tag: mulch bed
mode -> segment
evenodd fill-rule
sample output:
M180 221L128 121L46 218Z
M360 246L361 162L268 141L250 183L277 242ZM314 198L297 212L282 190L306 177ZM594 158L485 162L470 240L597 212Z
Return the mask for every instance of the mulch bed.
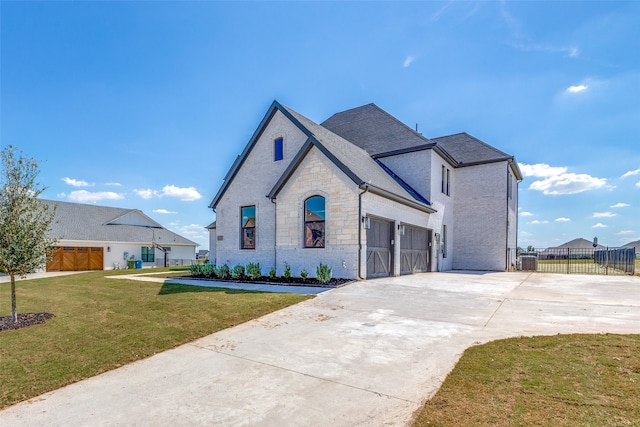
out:
M0 317L0 331L16 329L33 325L37 324L41 324L54 317L54 315L50 313L19 313L17 316L17 321L15 324L12 320L12 316L4 316Z
M172 276L171 279L202 280L237 283L244 283L262 285L298 286L320 287L327 288L335 288L343 286L354 281L353 279L332 278L329 282L323 283L314 278L309 278L305 280L296 277L292 277L288 279L281 277L272 278L268 277L261 277L255 280L245 279L225 279L204 277L192 276Z

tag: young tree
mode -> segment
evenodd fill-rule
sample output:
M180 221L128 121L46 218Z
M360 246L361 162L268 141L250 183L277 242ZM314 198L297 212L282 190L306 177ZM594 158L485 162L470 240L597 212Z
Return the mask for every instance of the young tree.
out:
M12 318L13 322L17 322L15 283L16 276L23 277L41 267L46 261L46 255L56 240L48 236L55 213L55 208L51 209L39 200L38 196L46 189L35 181L39 173L37 163L34 159L23 157L22 152L18 153L14 146L8 145L1 153L3 170L0 176L0 270L9 275L11 280L11 292Z

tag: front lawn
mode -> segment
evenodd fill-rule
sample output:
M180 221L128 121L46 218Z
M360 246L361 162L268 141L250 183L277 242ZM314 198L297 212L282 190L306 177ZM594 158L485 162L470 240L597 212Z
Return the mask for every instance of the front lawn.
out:
M118 367L226 328L239 324L312 297L301 295L269 293L178 285L173 285L118 279L107 279L106 275L131 274L131 270L95 272L16 282L18 313L53 313L55 317L41 324L20 329L0 331L0 408ZM3 282L0 286L0 316L11 315L9 285ZM161 271L170 269L153 269L144 272Z
M412 427L438 426L623 426L640 424L640 335L608 335L559 335L547 337L518 338L496 341L468 349L435 396L427 402Z

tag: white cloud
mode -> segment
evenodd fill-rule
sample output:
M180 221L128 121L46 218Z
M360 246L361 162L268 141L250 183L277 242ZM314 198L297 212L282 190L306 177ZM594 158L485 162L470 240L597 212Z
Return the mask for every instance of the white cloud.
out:
M588 89L588 86L582 84L580 85L574 85L567 88L566 91L570 93L577 93L585 91Z
M108 182L104 185L109 186L122 186L122 184L117 182Z
M520 163L519 166L521 171L525 177L531 176L534 177L550 177L562 174L566 172L568 168L566 167L553 167L549 165L544 163L531 165Z
M571 220L570 218L560 217L561 218L557 218L556 217L555 222L570 222Z
M614 205L611 205L610 208L616 208L629 207L630 205L626 203L620 202Z
M133 189L134 193L136 194L140 197L144 199L150 199L159 194L154 190L150 189Z
M167 185L160 191L149 189L135 189L133 192L143 199L150 199L156 197L160 198L163 197L171 197L176 198L182 201L194 201L199 199L202 197L197 190L193 187L180 188L173 185Z
M404 60L403 65L404 68L408 68L415 60L416 59L412 56L410 55Z
M171 224L172 229L179 234L183 236L192 240L200 239L204 239L208 237L208 231L202 225L196 224L181 225L175 224Z
M102 200L120 200L124 198L123 194L112 192L91 192L84 190L78 190L70 193L67 197L71 201L84 203L89 202L96 202Z
M545 221L535 220L533 221L532 221L528 224L546 224L550 221L543 220Z
M598 223L596 224L595 225L591 227L594 228L607 228L607 225L605 225L601 223Z
M630 235L635 234L635 231L633 230L623 230L619 232L618 231L617 235Z
M518 214L523 217L529 217L534 215L533 213L525 211L521 212Z
M607 184L607 179L594 177L587 174L564 173L559 175L551 176L543 180L533 182L529 187L529 189L541 191L546 195L559 195L574 194L596 189L603 187Z
M62 180L67 184L71 186L78 187L87 187L92 185L83 180L78 180L67 177L62 178Z
M162 196L173 197L180 199L178 200L187 201L194 201L199 199L202 197L197 190L193 187L182 188L172 185L168 185L162 188Z
M162 214L175 214L178 212L173 211L169 211L165 209L156 209L151 212Z
M635 186L640 188L640 181L636 183Z
M626 172L626 173L621 176L624 178L640 174L640 169L636 169L636 170Z
M593 218L608 218L615 217L617 214L609 212L597 212L593 214Z

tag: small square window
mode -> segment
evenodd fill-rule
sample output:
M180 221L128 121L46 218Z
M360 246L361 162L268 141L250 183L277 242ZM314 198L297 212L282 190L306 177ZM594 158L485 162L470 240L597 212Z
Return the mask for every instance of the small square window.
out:
M278 161L282 160L284 156L283 151L283 139L284 138L280 137L274 140L274 161Z

